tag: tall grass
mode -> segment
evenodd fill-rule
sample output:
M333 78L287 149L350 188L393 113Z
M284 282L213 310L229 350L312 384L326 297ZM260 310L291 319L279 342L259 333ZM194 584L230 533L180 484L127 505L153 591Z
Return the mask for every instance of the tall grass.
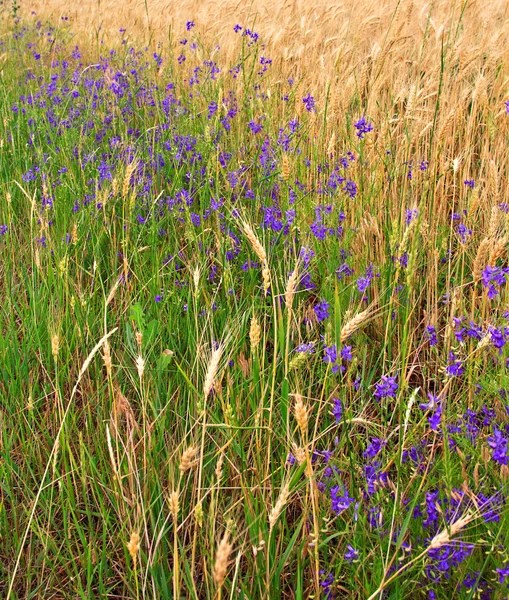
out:
M123 3L125 22L116 21L119 6L113 2L67 8L56 1L49 7L34 2L3 13L0 161L0 425L0 595L7 598L505 598L509 579L507 495L509 418L507 255L509 200L507 196L508 128L507 10L504 2L418 2L266 5Z

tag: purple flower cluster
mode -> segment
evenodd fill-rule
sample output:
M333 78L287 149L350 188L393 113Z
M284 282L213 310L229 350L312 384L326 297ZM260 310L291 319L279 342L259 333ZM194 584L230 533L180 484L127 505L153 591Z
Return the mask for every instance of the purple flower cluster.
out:
M433 411L431 415L428 417L428 421L432 430L437 432L439 429L442 416L442 405L437 397L431 393L428 393L428 403L422 403L419 405L422 410L429 411Z
M499 292L499 288L505 285L507 276L509 273L509 268L505 267L489 266L488 264L482 272L482 283L485 288L488 288L488 298L493 299Z
M406 225L409 225L413 220L417 219L419 213L418 209L407 209L406 212L405 221Z
M509 464L509 441L502 433L499 429L495 428L492 436L488 438L488 443L492 451L492 459L500 464L505 465Z
M335 486L330 489L331 504L332 511L338 515L345 511L352 506L355 502L355 498L349 496L347 488L343 486Z
M330 305L325 300L316 304L313 308L317 321L320 322L328 319L330 315L329 311Z
M454 355L453 351L449 351L449 363L446 369L446 374L450 377L459 377L464 374L464 369L463 362Z
M426 327L425 332L428 338L430 346L436 346L438 343L437 335L435 327L431 325L430 325Z
M373 130L373 124L366 120L365 116L362 116L358 121L353 124L356 130L356 134L359 139L363 139L365 135Z
M312 95L310 94L306 95L302 100L304 104L307 111L310 112L314 110L315 108L315 101Z
M396 394L398 389L397 376L391 376L385 375L381 377L380 381L375 384L375 390L373 395L377 402L384 398L396 398Z

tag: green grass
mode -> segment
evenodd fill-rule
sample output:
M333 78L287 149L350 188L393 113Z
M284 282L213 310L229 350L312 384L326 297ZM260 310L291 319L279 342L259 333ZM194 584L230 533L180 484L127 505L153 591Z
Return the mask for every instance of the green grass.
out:
M441 163L442 141L433 128L423 155L408 122L405 136L380 138L381 123L360 140L353 125L365 111L361 94L353 96L330 149L323 98L316 114L302 109L303 86L288 88L288 102L280 100L273 72L258 76L260 49L239 38L240 79L233 79L226 64L216 81L202 69L200 82L189 88L191 53L184 67L166 57L159 70L151 54L119 46L106 62L109 50L88 48L86 58L71 58L76 41L68 30L5 22L0 138L0 224L8 227L0 239L0 555L0 595L7 598L327 598L323 582L329 573L336 579L331 591L339 598L427 598L429 589L442 598L505 597L496 570L507 564L506 471L494 460L487 440L496 428L507 432L508 416L500 390L508 389L507 348L495 349L487 327L506 328L507 293L503 285L492 300L472 275L480 240L502 241L495 266L505 267L507 226L504 210L474 205L479 189L468 190L454 169ZM442 550L458 551L460 542L474 545L441 575L429 550L432 537L469 513L473 519ZM351 151L355 155L337 191L322 195L335 160ZM249 222L267 254L271 292L265 294L260 260L241 223ZM224 584L213 578L217 547L226 532L232 545ZM481 327L486 341L455 337L452 318L465 316ZM440 398L444 414L435 432L420 407L429 391ZM330 206L319 225L342 230L319 240L310 229L317 205ZM397 394L376 401L375 386L385 375L397 376ZM482 152L498 152L507 139L507 126L495 137L475 140ZM324 361L324 346L351 347L352 360ZM286 293L294 269L315 283L299 285L290 307ZM346 510L332 510L331 487L348 491ZM459 377L445 375L452 350L466 371ZM373 437L384 441L375 462L364 454ZM307 424L299 426L294 407L300 395L307 411ZM364 298L357 281L372 264L373 276ZM458 212L468 231L464 243L450 212ZM131 557L127 545L133 533L140 534L139 553ZM367 318L344 339L353 318L368 308ZM484 162L472 160L471 178L482 181ZM192 150L182 150L174 135L195 137ZM330 316L318 323L315 308L325 299ZM424 329L434 324L440 343L431 347ZM192 467L181 470L183 452L194 447ZM262 211L268 206L281 211L272 227ZM277 142L280 126L291 137L287 151ZM228 130L220 123L235 103L238 107ZM341 190L347 179L356 182L355 199ZM260 342L253 344L252 319L260 324ZM469 589L462 581L479 572L479 584ZM411 225L405 222L407 207L420 211ZM178 493L179 514L171 513L171 492ZM256 135L246 126L253 119L265 129ZM303 343L314 343L313 354L295 351ZM299 115L300 128L291 135L288 122ZM359 554L351 563L345 557L349 543ZM336 397L343 405L341 418L332 414ZM432 583L426 567L434 566L439 583ZM221 106L209 120L208 107L214 101ZM355 273L337 277L345 262ZM413 178L409 180L407 160L414 160ZM435 508L434 525L423 524ZM308 263L300 249L313 249ZM365 470L376 469L369 486ZM455 69L444 57L443 72ZM443 115L438 93L435 114ZM271 149L259 160L267 139ZM421 172L417 160L431 161ZM125 90L118 97L113 82ZM251 260L258 268L241 268Z

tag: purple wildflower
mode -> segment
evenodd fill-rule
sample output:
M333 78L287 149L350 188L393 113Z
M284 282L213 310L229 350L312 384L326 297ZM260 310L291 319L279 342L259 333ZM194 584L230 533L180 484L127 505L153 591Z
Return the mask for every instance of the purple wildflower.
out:
M463 364L461 360L456 358L456 357L452 351L450 351L449 356L449 360L450 364L446 368L446 374L450 377L456 376L457 377L463 375L464 369Z
M371 441L366 450L364 451L363 456L366 458L370 458L372 459L376 457L382 449L385 444L384 440L380 438L371 438Z
M509 562L502 568L496 568L496 572L498 573L499 577L499 583L502 584L506 582L506 577L508 580L508 584L509 582Z
M307 111L310 112L315 108L315 101L313 97L309 93L307 96L302 99L302 100L305 105Z
M333 486L330 491L331 499L331 506L333 511L338 515L349 508L355 501L355 499L349 496L346 488L338 486Z
M432 415L428 417L428 421L432 430L434 431L438 431L440 426L441 419L442 413L442 405L439 404L436 408L436 409Z
M492 436L487 439L488 443L492 450L492 459L500 464L505 465L509 464L509 460L508 439L504 437L502 433L499 429L495 428Z
M248 127L251 131L252 133L256 134L262 131L263 128L262 125L261 125L257 123L253 120L252 120L248 122Z
M470 235L472 235L472 229L468 228L465 224L461 223L457 225L457 232L460 237L461 243L465 243Z
M315 305L313 309L316 316L318 322L325 320L330 317L329 310L330 306L326 301L322 301Z
M356 129L356 134L359 139L363 139L365 134L373 130L373 125L366 120L365 116L362 116L358 121L353 124Z
M358 550L357 550L349 544L347 546L347 551L344 555L344 559L350 564L354 562L354 561L358 559L359 554Z
M311 342L310 343L306 343L302 344L295 348L295 352L304 353L310 353L308 354L314 353L314 344L315 343Z
M426 403L421 403L419 406L421 410L433 410L438 404L438 398L434 395L432 393L428 392L428 402Z
M435 327L430 325L426 327L425 332L427 335L429 340L430 346L436 346L438 343L438 341Z
M338 398L334 398L332 399L333 405L332 413L335 419L337 425L341 421L343 413L343 409L341 400Z
M320 586L322 587L324 592L324 596L326 600L331 600L333 597L332 587L335 580L333 575L329 572L325 577L325 571L321 570L320 575L324 578L320 582Z
M419 211L416 209L407 209L406 212L406 216L405 221L406 225L409 225L412 221L418 217Z
M351 352L352 348L351 346L345 345L342 349L340 353L342 359L348 362L352 361L353 357Z
M379 382L375 384L375 389L374 396L377 401L379 401L383 398L390 397L395 398L397 390L398 390L397 375L393 377L384 375L381 378Z
M329 363L333 364L332 372L336 374L339 368L336 363L337 359L337 345L333 345L329 347L324 347L324 353L323 362Z
M506 283L506 277L509 272L508 268L497 267L493 267L488 265L482 272L482 283L484 287L488 288L488 294L487 294L490 299L494 298L499 292L495 286L500 287Z

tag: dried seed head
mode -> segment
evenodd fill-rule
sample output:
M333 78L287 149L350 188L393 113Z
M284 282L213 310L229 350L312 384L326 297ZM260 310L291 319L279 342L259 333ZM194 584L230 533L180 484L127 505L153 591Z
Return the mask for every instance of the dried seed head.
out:
M489 180L489 185L491 194L496 198L498 194L499 190L499 184L498 169L496 164L494 160L490 160L489 167L490 165Z
M455 116L455 112L451 111L448 115L444 121L439 133L439 138L443 138L443 137L449 129L452 124L454 121ZM459 166L459 158L455 159L457 162L456 171ZM454 161L453 163L453 170L454 168Z
M290 165L288 157L286 153L284 155L283 153L282 164L282 177L284 181L288 181L290 173Z
M136 365L139 378L141 380L143 376L145 367L145 362L142 356L140 355L139 354L136 360Z
M370 318L371 314L371 308L369 308L358 314L348 321L346 323L342 328L340 334L340 340L342 344Z
M140 538L139 533L135 531L131 533L130 540L127 545L127 548L132 559L136 565L137 556L140 549Z
M242 222L242 226L245 234L252 247L262 264L266 264L267 258L266 251L250 225L246 222Z
M436 549L441 547L449 543L452 538L464 528L467 524L471 522L473 518L471 514L467 513L465 516L460 518L456 521L451 524L449 530L445 529L437 534L432 540L428 549Z
M128 399L122 392L117 383L115 389L116 394L115 396L114 411L115 421L118 421L120 417L124 419L128 430L130 433L134 430L138 431L139 427L134 412Z
M498 259L503 258L506 253L506 248L508 241L508 237L504 236L494 241L493 246L491 250L488 262L491 265L495 265Z
M224 346L220 345L212 352L209 362L207 370L205 377L203 390L205 399L207 398L212 390L214 385L215 379L219 368L219 364Z
M480 201L480 196L479 191L480 190L476 189L472 192L469 211L471 215L475 215L476 212L479 207Z
M111 289L106 300L106 306L108 306L113 299L120 283L120 279L117 279Z
M103 360L107 373L108 377L111 377L112 371L112 361L111 357L110 346L108 340L105 340L104 344L103 345Z
M279 496L269 515L269 524L271 530L277 521L279 517L287 502L289 495L289 482L287 482L281 489Z
M473 477L476 488L478 487L479 483L479 463L476 463L474 468Z
M193 279L195 291L195 293L197 293L199 285L200 277L200 270L198 266L196 266L196 267L193 274Z
M142 344L143 337L143 333L141 331L137 331L135 335L137 343L139 348L141 348Z
M295 408L294 406L295 413L295 417L298 425L301 431L302 436L305 436L307 432L308 420L308 411L306 406L303 401L301 394L295 394Z
M138 165L136 160L128 165L126 171L123 183L122 192L122 197L125 202L129 191L129 189L131 178Z
M190 446L183 452L179 468L182 473L183 473L195 467L197 463L196 460L197 448L194 446Z
M490 344L491 340L491 335L490 333L486 333L479 341L477 346L477 350L480 350L486 347Z
M418 95L417 85L416 84L412 84L409 91L405 110L407 115L412 116L415 106L415 102Z
M474 282L479 282L481 279L483 270L486 266L491 251L492 245L492 238L485 237L481 242L478 249L474 263L473 270L473 274Z
M177 520L179 509L179 494L177 491L173 490L170 494L168 499L169 509L174 521L178 521Z
M198 526L201 528L203 525L203 517L204 515L203 510L203 506L201 502L200 502L195 506L194 513L194 517Z
M306 463L306 454L305 449L299 446L298 446L294 443L292 443L293 454L299 465L302 465L305 461Z
M218 485L220 484L223 476L223 469L224 455L225 454L221 453L217 462L215 470L216 478Z
M297 287L299 274L297 266L293 271L288 280L286 289L285 294L285 299L286 305L288 310L291 310L295 293Z
M498 230L500 223L500 213L497 205L492 206L490 219L488 231L488 237L493 238L497 237Z
M59 338L58 334L53 334L51 337L51 345L53 358L56 360L57 359L60 347L59 344Z
M482 459L486 466L488 465L491 459L490 449L486 446L483 446L481 450L481 455Z
M232 549L232 546L228 539L229 535L226 531L217 549L215 562L213 572L213 578L218 587L222 587L226 576L228 565L228 559Z
M271 280L270 275L270 271L267 264L265 263L262 269L263 287L265 293L267 293L268 289L269 289Z
M500 478L502 482L506 483L509 479L509 466L505 464L502 464L500 470Z
M258 347L261 339L261 327L259 322L256 316L252 316L249 334L251 349L254 350Z

